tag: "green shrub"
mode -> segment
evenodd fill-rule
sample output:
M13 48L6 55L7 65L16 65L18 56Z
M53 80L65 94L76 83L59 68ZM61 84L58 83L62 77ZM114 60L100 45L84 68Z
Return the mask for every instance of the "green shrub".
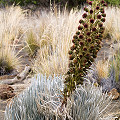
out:
M120 4L120 0L105 0L108 4L116 6L119 6Z
M37 5L37 2L41 1L39 0L1 0L1 2L0 0L1 4L5 5L9 4L13 4L18 5L18 4L22 6L29 4L33 4Z
M44 0L46 1L42 0L1 0L0 3L4 5L4 6L8 4L13 4L18 5L18 4L22 6L26 6L30 4L36 5L40 5L43 4L47 7L49 7L50 3L50 0ZM55 1L56 4L59 4L63 6L65 6L66 2L68 4L66 5L70 8L79 6L77 7L79 7L84 4L85 4L87 0L51 0L51 2L53 5ZM116 6L119 6L120 5L120 1L118 0L105 0L108 4ZM94 0L90 0L92 1ZM49 6L46 6L47 5Z

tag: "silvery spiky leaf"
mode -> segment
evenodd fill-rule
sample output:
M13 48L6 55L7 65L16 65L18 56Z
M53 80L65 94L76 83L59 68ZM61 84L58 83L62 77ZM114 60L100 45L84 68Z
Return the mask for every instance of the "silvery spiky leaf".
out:
M79 86L68 100L67 109L67 113L70 119L73 120L101 120L102 118L103 113L106 109L109 104L110 104L110 99L111 101L110 97L107 96L107 94L103 94L102 92L102 88L94 87L96 86L89 84L91 83L87 83L87 84L82 85L84 86Z
M62 106L62 101L63 97L61 91L63 91L64 86L63 81L63 77L61 76L55 76L53 77L49 76L48 78L45 76L39 74L34 77L34 78L31 84L31 86L22 93L16 97L7 105L5 113L5 120L66 120L66 116L71 120L99 120L101 117L102 112L103 112L108 104L110 99L107 98L107 95L102 93L102 89L97 87L96 87L90 83L85 84L82 86L78 86L72 96L68 99L67 104L67 106Z
M49 119L52 120L57 119L59 120L60 118L61 117L57 114L57 110L61 105L61 101L60 101L62 97L60 90L64 89L63 88L63 81L62 76L54 76L54 78L53 79L50 75L48 78L45 76L39 74L37 75L36 75L32 82L31 86L26 90L22 93L16 97L7 105L5 115L5 119L8 120L45 120Z

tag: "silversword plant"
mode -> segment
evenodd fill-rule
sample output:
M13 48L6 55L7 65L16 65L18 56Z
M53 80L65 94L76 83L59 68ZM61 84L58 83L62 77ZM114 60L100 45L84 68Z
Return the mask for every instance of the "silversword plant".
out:
M76 85L83 84L83 76L85 76L92 63L97 56L97 54L101 47L101 42L103 37L104 29L103 22L104 24L106 15L104 10L104 6L106 6L106 3L102 0L96 0L92 1L88 1L88 3L90 6L90 8L86 7L84 9L85 13L82 15L83 19L80 19L79 23L81 24L78 26L78 30L74 36L72 41L73 45L71 47L69 51L69 69L67 73L65 80L64 84L65 82L64 96L68 96L73 92L76 87Z

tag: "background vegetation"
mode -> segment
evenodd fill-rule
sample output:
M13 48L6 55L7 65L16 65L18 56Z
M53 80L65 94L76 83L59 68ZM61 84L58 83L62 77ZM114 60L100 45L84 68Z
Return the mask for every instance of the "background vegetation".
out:
M33 5L40 5L44 7L49 7L51 1L52 4L53 3L60 4L61 6L65 6L66 2L67 4L67 5L69 8L79 6L79 7L85 3L86 3L87 0L0 0L0 2L2 6L9 5L13 4L18 5L18 4L22 6ZM120 5L120 1L118 0L104 0L110 5L119 6Z

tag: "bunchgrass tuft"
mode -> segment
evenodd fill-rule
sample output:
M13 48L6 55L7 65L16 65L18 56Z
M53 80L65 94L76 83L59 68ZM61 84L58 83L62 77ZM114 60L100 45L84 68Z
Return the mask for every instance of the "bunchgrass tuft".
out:
M57 17L51 10L46 16L46 13L42 14L38 19L40 19L40 25L37 25L36 31L37 30L39 30L38 34L40 39L39 40L40 50L38 50L37 57L35 61L34 68L35 71L42 73L46 73L47 75L56 73L57 74L63 74L67 72L68 67L68 51L72 42L71 41L73 35L76 31L77 27L79 23L78 22L81 15L81 11L78 12L78 10L71 10L69 14L66 10L62 12L59 10L57 14ZM37 34L37 31L36 32Z
M33 31L31 31L27 33L26 43L27 45L27 51L31 57L35 57L36 53L37 55L37 51L39 48L39 44L36 39L34 34Z
M109 71L110 65L109 60L105 60L107 61L99 60L101 61L97 61L95 65L96 71L99 78L99 79L104 78L106 78L107 79L109 75Z
M15 50L11 49L9 45L8 47L6 46L5 48L1 48L0 51L0 75L8 74L12 73L13 70L15 70L19 71L21 68L20 56L19 58L15 52Z

